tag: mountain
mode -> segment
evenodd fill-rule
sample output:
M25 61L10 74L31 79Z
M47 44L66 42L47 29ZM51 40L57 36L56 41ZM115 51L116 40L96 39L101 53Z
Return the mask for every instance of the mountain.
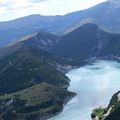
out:
M79 65L82 63L87 63L85 62L91 58L105 58L107 59L108 57L112 59L113 57L113 59L118 56L120 55L119 53L120 47L120 34L117 34L106 32L99 28L97 25L93 24L86 24L82 26L73 31L72 32L65 35L61 37L61 41L60 39L51 50L51 53L55 56L57 56L65 60L65 59L74 63L75 64Z
M10 92L12 92L23 89L30 86L40 82L47 82L50 84L59 85L57 86L63 87L67 85L69 85L69 79L59 72L54 68L57 64L51 56L47 53L43 51L37 50L39 49L34 49L30 47L26 46L19 46L19 49L16 50L0 60L0 69L1 67L0 76L0 84L1 82L0 90L0 94L6 94ZM56 76L53 75L56 73Z
M72 26L65 29L65 33L67 33L74 30L79 27L87 23L93 23L98 25L98 26L106 31L111 32L117 33L120 32L120 23L119 19L120 15L119 10L120 12L120 1L118 0L106 0L108 1L99 4L93 7L86 10L76 12L77 15L78 13L78 21L75 23L71 25Z
M64 65L62 63L52 56L52 55L45 51L40 49L39 46L33 46L26 41L28 40L24 40L13 44L5 48L4 48L0 51L1 55L0 60L0 119L7 120L30 120L45 119L49 118L59 112L63 109L63 105L67 103L68 100L72 98L75 94L71 92L67 91L67 89L69 85L70 80L66 77L60 67ZM38 41L33 41L36 42Z
M23 118L23 120L36 120L40 118L44 120L45 119L49 118L58 113L63 109L64 104L66 104L68 100L75 96L75 94L67 90L70 80L64 75L66 70L68 70L76 66L84 65L93 59L115 59L119 60L120 52L119 54L120 48L120 34L107 32L98 27L96 24L89 23L84 25L65 35L61 36L54 35L50 33L42 32L36 32L33 34L27 36L20 39L15 42L13 42L5 47L0 49L0 114L0 119L6 120L10 119L11 120L16 119L14 120L19 120L19 118ZM106 109L99 109L102 113L106 112ZM94 117L94 115L91 116Z
M52 21L51 17L43 17L39 15L30 15L32 16L25 17L18 19L6 22L0 22L0 32L1 40L4 40L0 42L0 46L3 46L22 37L26 36L26 35L34 33L41 30L43 31L46 30L47 27L46 24L49 25L50 23L48 22ZM42 26L46 26L46 28L44 27Z
M17 19L5 22L0 22L0 34L1 38L0 42L0 46L4 46L8 44L13 41L17 40L22 37L36 32L41 31L49 32L55 34L65 34L70 32L83 25L88 23L92 23L96 24L101 28L107 31L114 32L119 32L120 30L120 24L119 17L120 5L118 0L118 2L114 2L114 1L109 0L105 2L104 2L86 10L79 11L71 13L61 16L49 16L33 15Z
M77 21L76 18L77 20L77 16L76 14L74 15L65 15L64 17L62 16L49 16L33 15L17 19L10 21L4 22L0 22L0 34L2 42L1 40L0 45L0 46L4 46L16 40L17 40L22 37L39 31L43 31L53 33L60 33L67 27L76 21ZM74 16L74 20L73 18ZM69 21L71 22L68 22Z
M75 66L86 64L90 59L94 59L98 58L102 59L119 59L120 41L120 34L114 33L110 33L103 30L96 25L91 23L88 23L65 35L61 36L54 35L50 33L42 32L35 33L31 35L24 37L16 41L19 41L14 43L14 42L7 46L12 46L17 43L21 42L28 45L33 48L36 48L44 50L51 53L57 60L58 61L65 64ZM4 52L2 48L0 51L0 57L4 56L10 52L16 50L16 48L12 47L11 50L10 50L5 49Z

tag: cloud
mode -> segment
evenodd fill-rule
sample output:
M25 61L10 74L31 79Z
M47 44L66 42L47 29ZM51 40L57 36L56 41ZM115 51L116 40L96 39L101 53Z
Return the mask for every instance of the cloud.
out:
M11 5L12 3L13 5L13 1L9 0L0 0L0 7L7 7Z
M36 3L48 1L49 0L28 0L29 2Z
M64 14L88 8L101 2L106 1L104 0L73 0L0 0L0 21L5 20L9 20L25 16L33 14L50 15L64 15Z
M22 9L33 7L33 4L27 1L30 1L28 0L0 0L0 8L4 7L6 11L7 10L11 10Z

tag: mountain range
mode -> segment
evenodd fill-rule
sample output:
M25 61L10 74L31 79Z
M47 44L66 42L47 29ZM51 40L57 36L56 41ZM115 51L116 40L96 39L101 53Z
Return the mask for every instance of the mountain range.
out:
M93 60L100 59L119 60L120 52L119 54L120 46L120 34L116 33L110 33L103 30L96 25L90 23L84 25L65 35L61 36L54 35L50 33L44 32L38 32L22 38L15 42L13 42L5 47L0 49L0 96L0 105L1 103L0 111L3 111L0 115L1 119L8 120L9 117L12 120L14 115L15 120L19 120L19 118L23 118L25 120L32 120L40 118L42 119L46 119L61 111L63 109L63 105L70 99L75 96L75 93L70 92L66 89L70 86L69 85L70 80L64 75L66 71L70 70L71 68L81 66L87 64ZM32 93L37 93L35 95Z
M0 34L1 38L0 46L4 46L13 41L17 40L22 37L36 32L41 31L49 32L55 34L65 34L70 32L83 25L87 23L92 23L96 24L101 28L107 31L114 32L119 32L120 30L120 26L119 15L120 7L119 0L117 3L112 0L113 1L109 0L107 1L102 3L98 5L93 7L86 10L79 11L67 14L63 16L49 16L33 15L17 19L9 21L4 22L0 22Z
M114 60L120 61L120 35L119 31L120 31L119 11L120 7L119 0L117 1L109 0L86 10L70 13L66 15L62 16L49 16L33 15L29 16L6 22L0 22L0 34L1 38L0 43L0 104L0 120L35 120L40 119L44 120L53 116L57 114L62 111L64 105L72 98L76 95L75 93L68 91L69 84L70 82L69 78L65 76L65 73L72 68L82 66L91 62L97 59L101 59ZM115 120L113 116L113 119L108 117L106 120ZM96 117L93 113L91 117ZM118 119L119 118L119 114L117 114Z
M62 61L69 63L69 65L78 65L86 63L86 61L92 59L92 58L97 59L101 58L112 59L117 59L118 56L119 58L120 40L120 34L118 33L111 33L107 32L100 28L96 25L91 23L89 23L82 26L67 34L61 36L50 34L52 33L40 32L36 33L31 35L31 36L24 37L18 40L18 42L13 43L12 42L10 46L20 42L27 44L31 47L41 49L46 51L50 53L56 58L60 59ZM5 56L5 53L1 50L1 55L3 52Z

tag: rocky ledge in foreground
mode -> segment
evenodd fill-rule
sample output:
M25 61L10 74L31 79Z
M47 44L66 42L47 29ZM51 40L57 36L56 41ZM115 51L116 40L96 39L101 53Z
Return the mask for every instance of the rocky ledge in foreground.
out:
M94 110L93 111L91 115L92 120L120 120L120 91L117 92L117 93L113 95L112 99L111 99L109 104L107 108L104 108L100 107Z

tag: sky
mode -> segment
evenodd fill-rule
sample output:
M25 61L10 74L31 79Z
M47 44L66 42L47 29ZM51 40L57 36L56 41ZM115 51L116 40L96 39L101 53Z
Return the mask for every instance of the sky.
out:
M25 16L33 14L50 15L63 15L72 12L80 10L86 9L95 5L102 2L107 1L105 0L0 0L0 21L6 21L14 19Z

